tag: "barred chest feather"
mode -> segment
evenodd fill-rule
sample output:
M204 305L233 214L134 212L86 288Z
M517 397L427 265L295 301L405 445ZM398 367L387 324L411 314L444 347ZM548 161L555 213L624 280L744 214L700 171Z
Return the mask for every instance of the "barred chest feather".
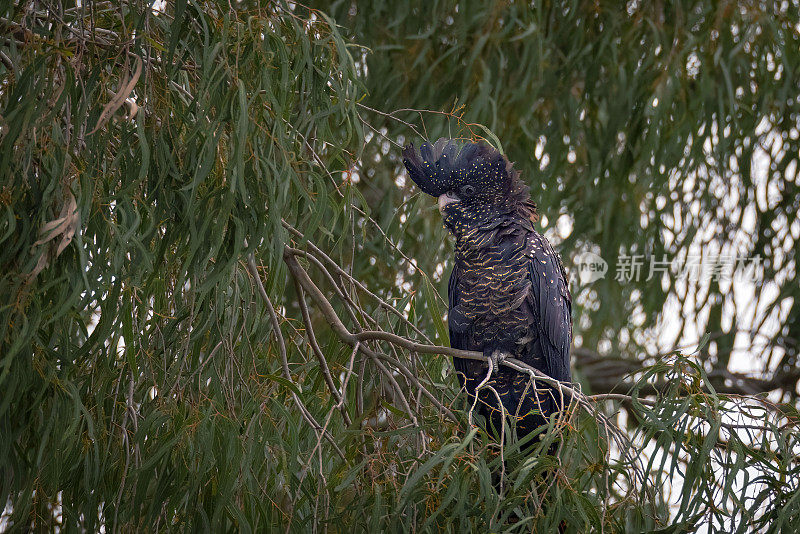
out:
M471 344L476 349L483 349L488 346L505 350L513 354L524 352L527 345L533 341L532 315L529 300L531 289L529 270L530 257L526 253L530 245L529 237L535 232L527 221L507 220L491 228L486 229L476 228L460 236L456 244L456 259L459 271L458 291L460 296L459 305L453 310L456 327L460 326L463 332L469 332Z

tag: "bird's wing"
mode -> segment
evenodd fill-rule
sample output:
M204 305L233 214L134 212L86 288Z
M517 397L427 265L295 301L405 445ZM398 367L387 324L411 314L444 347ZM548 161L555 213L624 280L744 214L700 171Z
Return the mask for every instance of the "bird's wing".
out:
M535 355L541 357L546 368L542 370L551 377L565 381L571 380L569 354L572 336L571 299L562 262L548 241L536 232L529 234L526 252L529 258L529 273L532 285L529 297L529 303L534 316L534 327L537 331L539 341L535 345L542 354Z
M458 266L455 265L450 276L448 286L448 302L449 306L448 313L448 323L451 348L467 349L468 341L468 334L465 328L458 324L460 320L456 316L458 312L456 310L460 300L458 292L458 285L459 279Z
M460 298L458 290L459 277L458 266L456 263L451 273L448 286L448 299L449 303L448 318L448 322L450 341L450 347L465 350L472 350L476 348L470 346L469 335L469 325L467 320L460 313L457 307L460 302ZM481 364L480 362L458 358L453 358L454 366L457 373L472 376L471 367ZM463 382L463 375L459 379Z

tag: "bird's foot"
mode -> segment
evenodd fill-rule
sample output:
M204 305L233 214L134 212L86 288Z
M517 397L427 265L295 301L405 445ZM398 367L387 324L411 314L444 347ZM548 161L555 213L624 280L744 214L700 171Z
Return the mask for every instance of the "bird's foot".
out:
M493 365L494 373L499 373L500 365L501 363L511 356L511 354L507 352L498 349L492 352L490 357Z

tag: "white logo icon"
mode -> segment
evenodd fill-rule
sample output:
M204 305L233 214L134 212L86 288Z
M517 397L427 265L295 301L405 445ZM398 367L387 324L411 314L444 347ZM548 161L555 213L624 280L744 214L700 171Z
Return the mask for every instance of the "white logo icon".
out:
M581 285L586 285L605 277L608 271L608 264L602 257L592 252L586 252L578 254L575 258L574 266L577 271L579 280Z

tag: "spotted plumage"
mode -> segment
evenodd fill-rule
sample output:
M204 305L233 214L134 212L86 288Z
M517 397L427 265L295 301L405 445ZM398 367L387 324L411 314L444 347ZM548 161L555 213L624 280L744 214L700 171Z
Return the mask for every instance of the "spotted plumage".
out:
M535 231L533 224L537 219L536 207L518 173L500 152L482 143L465 143L442 138L434 144L424 143L418 153L411 144L403 150L403 160L411 178L425 193L438 197L444 223L455 239L455 263L449 282L449 324L451 347L479 351L490 357L498 351L512 356L559 380L570 381L569 352L572 333L571 300L562 263L548 241ZM563 406L563 398L543 382L531 383L527 376L502 365L488 383L499 395L506 412L514 418L517 435L521 437L533 431ZM462 385L471 396L487 375L488 364L480 361L455 358L454 365ZM478 392L479 409L497 430L500 426L500 407L493 392L486 387Z

